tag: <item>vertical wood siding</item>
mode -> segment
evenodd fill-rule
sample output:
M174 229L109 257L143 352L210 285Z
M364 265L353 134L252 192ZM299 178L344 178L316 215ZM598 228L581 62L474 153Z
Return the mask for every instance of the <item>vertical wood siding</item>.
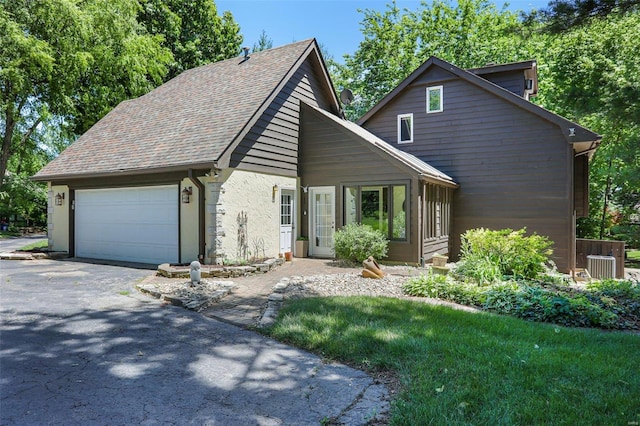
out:
M312 105L325 109L330 109L331 105L314 65L318 65L314 57L310 56L297 70L235 150L231 157L230 167L253 171L277 174L287 176L297 176L298 170L298 145L300 126L300 100Z
M471 228L484 227L495 229L508 228L518 229L526 226L528 231L548 236L554 243L554 259L561 270L569 270L571 259L573 218L572 148L563 138L557 126L519 108L463 80L450 80L443 83L444 112L426 115L424 85L411 85L364 124L365 128L395 146L418 157L452 177L461 187L454 192L452 219L452 254L454 258L459 254L460 234ZM397 145L396 117L399 113L414 113L414 143Z
M410 175L407 171L395 166L386 159L358 141L350 133L311 109L303 108L302 115L302 129L300 155L301 185L306 186L334 186L336 190L336 230L343 226L343 186L351 184L379 184L396 183L409 185L408 204L409 219L407 233L409 240L405 242L390 241L388 258L396 261L419 262L420 242L417 237L418 215L419 183L416 176ZM306 222L303 226L303 232L306 232Z

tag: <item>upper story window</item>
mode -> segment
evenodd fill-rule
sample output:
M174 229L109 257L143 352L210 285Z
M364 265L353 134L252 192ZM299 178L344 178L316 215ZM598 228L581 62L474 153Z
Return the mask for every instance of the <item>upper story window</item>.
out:
M401 114L397 116L398 125L397 134L399 144L408 143L413 143L413 114Z
M426 88L426 112L429 113L443 112L443 86L432 86Z

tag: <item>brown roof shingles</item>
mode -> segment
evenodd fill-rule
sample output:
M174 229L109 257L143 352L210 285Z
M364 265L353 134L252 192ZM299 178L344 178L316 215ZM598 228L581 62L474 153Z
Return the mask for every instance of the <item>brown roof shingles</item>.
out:
M139 98L122 102L63 152L35 175L34 179L41 180L63 176L68 177L171 168L208 163L212 165L279 85L282 80L314 41L307 40L252 54L248 60L238 57L188 70L168 82Z

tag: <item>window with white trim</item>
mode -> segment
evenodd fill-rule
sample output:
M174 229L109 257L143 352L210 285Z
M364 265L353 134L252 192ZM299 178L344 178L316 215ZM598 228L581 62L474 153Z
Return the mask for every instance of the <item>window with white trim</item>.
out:
M426 113L435 113L443 111L443 86L442 85L438 86L432 86L426 88Z
M399 144L409 143L413 143L413 114L411 113L409 114L401 114L397 116L397 121L398 125L397 132L397 139Z

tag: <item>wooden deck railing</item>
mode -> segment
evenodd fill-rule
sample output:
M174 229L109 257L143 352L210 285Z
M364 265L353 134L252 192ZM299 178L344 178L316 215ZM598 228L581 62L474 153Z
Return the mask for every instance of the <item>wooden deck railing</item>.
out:
M616 258L616 278L624 278L625 274L624 268L625 244L623 241L600 240L576 239L576 268L587 268L587 256L591 255L612 256Z

